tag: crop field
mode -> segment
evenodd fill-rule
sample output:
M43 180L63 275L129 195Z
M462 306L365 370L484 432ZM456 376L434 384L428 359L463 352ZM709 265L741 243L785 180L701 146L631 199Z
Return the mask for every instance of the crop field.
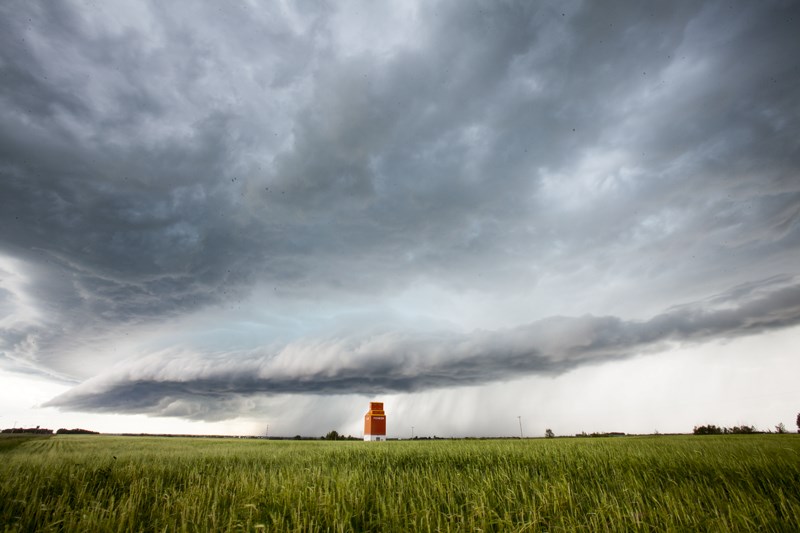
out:
M672 436L564 439L352 442L81 436L5 440L0 443L0 523L2 531L203 531L208 530L329 531L800 531L800 435L728 435L724 436Z

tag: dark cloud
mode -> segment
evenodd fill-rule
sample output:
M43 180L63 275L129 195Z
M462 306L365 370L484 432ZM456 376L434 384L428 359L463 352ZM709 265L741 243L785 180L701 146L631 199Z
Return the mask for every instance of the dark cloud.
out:
M707 319L710 339L748 329L733 316L691 308L642 321L663 309L771 276L797 274L800 233L800 104L800 71L793 56L799 8L792 3L764 2L750 6L713 2L677 2L661 5L443 1L416 6L406 3L376 11L312 1L300 7L114 3L97 7L9 2L0 7L0 260L12 260L0 283L0 356L16 365L82 380L95 374L80 362L89 353L111 365L120 357L103 351L111 340L205 314L224 331L233 307L248 305L254 329L269 320L293 323L291 346L302 345L322 311L335 318L406 300L400 315L459 323L425 296L406 297L421 287L472 301L479 324L516 305L498 333L430 339L416 328L400 332L392 349L476 344L474 357L443 358L431 372L404 378L389 347L372 364L386 365L387 381L374 380L376 390L408 390L508 378L517 366L521 372L560 372L586 361L627 355L660 342L701 341ZM148 410L167 397L216 391L218 375L204 382L185 369L187 379L126 381L129 391L106 405ZM262 338L229 357L237 394L259 390L304 392L302 386L272 376L244 385L255 360L273 360L255 351ZM588 346L557 360L541 350L544 324L571 333L583 327L596 332ZM354 385L356 379L332 362L330 383L311 377L307 391L318 393ZM349 322L343 338L358 339L373 321ZM586 314L587 318L532 320L546 316ZM310 348L296 357L316 360ZM507 343L520 337L519 354ZM152 349L172 344L165 336ZM786 310L773 294L778 315Z
M286 394L358 394L371 395L480 384L523 377L532 374L556 375L586 364L595 364L663 349L671 344L697 343L759 333L800 324L800 285L789 279L774 279L741 287L707 301L674 308L645 321L628 321L608 316L552 317L509 330L476 332L467 335L390 332L371 336L301 341L271 353L256 352L213 355L192 354L171 356L163 353L130 364L106 375L98 376L47 403L68 410L133 413L218 419L239 413L226 407L239 404L244 396Z

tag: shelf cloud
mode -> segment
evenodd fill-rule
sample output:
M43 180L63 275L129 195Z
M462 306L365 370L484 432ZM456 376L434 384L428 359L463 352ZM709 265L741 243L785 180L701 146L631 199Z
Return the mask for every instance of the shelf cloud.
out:
M800 74L795 57L800 6L776 0L741 6L717 1L638 5L622 2L384 2L379 6L355 1L218 5L182 2L33 3L13 0L0 6L0 371L73 387L48 404L64 409L222 419L247 411L258 396L405 393L496 382L522 375L559 375L583 365L626 359L687 343L760 335L795 325L800 238Z
M585 365L620 359L664 348L668 343L695 343L755 334L800 324L800 284L786 280L769 280L762 284L750 284L703 302L671 309L646 321L628 321L608 316L552 317L508 330L475 332L465 335L411 335L405 332L390 332L364 337L306 340L287 345L273 354L257 350L243 353L211 354L160 353L91 379L51 401L48 405L84 411L146 413L164 416L190 416L194 412L201 417L234 416L238 406L236 397L260 394L360 394L371 395L480 384L538 374L554 375Z

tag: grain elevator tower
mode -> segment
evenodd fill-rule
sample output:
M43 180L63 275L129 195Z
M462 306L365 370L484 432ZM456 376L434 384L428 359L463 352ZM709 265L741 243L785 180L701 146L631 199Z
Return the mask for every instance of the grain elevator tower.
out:
M382 402L370 402L370 410L365 414L364 429L364 441L382 441L386 440L386 416L384 411Z

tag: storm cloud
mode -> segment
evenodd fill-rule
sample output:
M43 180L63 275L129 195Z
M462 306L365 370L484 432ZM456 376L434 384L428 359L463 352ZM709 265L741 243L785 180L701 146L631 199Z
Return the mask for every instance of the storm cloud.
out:
M800 71L796 59L799 6L784 2L641 5L624 2L388 2L379 7L358 1L213 5L113 2L92 6L14 1L0 5L0 367L76 385L51 403L62 408L199 417L236 415L243 397L262 395L404 392L505 380L521 374L555 375L582 365L631 357L675 344L732 338L796 325L800 232ZM213 398L223 408L213 416L204 402Z
M47 404L66 409L105 412L146 412L163 416L223 418L237 415L241 408L237 397L264 394L356 394L371 395L480 384L523 377L530 374L559 374L584 364L595 364L661 349L668 343L693 343L752 334L800 324L800 284L777 279L746 286L703 302L669 310L646 321L625 321L613 316L553 317L508 330L474 332L467 335L411 335L406 332L391 332L355 338L306 340L288 345L274 353L179 354L159 353L91 379Z

